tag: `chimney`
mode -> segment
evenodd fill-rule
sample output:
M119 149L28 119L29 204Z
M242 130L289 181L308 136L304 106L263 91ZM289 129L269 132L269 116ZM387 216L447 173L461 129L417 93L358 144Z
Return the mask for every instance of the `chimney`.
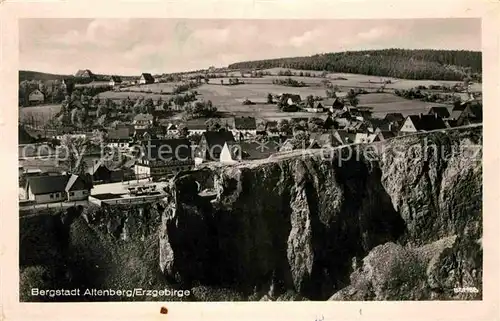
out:
M423 114L424 113L420 113L419 116L419 118L422 118Z
M433 114L435 115L435 119L438 119L438 114L437 113Z

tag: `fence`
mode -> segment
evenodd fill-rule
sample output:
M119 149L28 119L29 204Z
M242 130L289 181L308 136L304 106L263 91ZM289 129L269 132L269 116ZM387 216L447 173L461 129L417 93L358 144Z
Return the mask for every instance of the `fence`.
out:
M56 202L39 204L37 203L27 203L19 202L19 211L22 212L30 211L36 209L44 209L55 208L53 209L61 208L65 208L82 205L88 205L88 201L86 200L79 200L81 201L65 202Z
M154 202L163 198L166 196L165 194L161 193L162 194L145 196L129 197L123 198L105 199L101 200L97 198L93 197L89 197L89 202L93 203L100 206L105 205L109 205L132 204L142 204L147 203Z

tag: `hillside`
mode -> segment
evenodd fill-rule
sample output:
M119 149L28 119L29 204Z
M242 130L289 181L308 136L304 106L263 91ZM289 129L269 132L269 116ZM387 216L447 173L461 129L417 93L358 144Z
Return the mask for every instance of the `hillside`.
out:
M381 147L375 155L367 150L350 150L348 146L332 149L327 158L320 150L296 151L269 159L229 166L212 167L178 176L170 184L168 197L157 204L104 209L70 210L57 216L20 218L21 301L34 300L29 295L30 285L42 283L47 288L74 285L102 288L124 288L145 287L159 290L169 285L192 290L192 295L182 299L210 301L233 300L430 300L482 299L482 163L471 155L482 143L482 126L476 126L398 138L371 146ZM196 182L215 191L214 200L198 195ZM478 287L478 294L454 293L455 287ZM437 155L423 150L423 146L438 151Z
M40 72L23 70L19 70L19 81L32 80L40 80L44 81L51 80L60 80L64 79L71 78L74 76L72 75L63 75L46 73Z
M36 80L34 81L42 80L40 81L58 80L75 78L75 75L66 75L46 73L34 71L19 70L19 82L24 81L31 81ZM96 80L102 80L109 79L112 75L98 74L94 74ZM128 80L133 79L139 77L137 76L119 76L124 80Z
M240 62L229 65L229 69L264 69L280 67L285 68L362 74L409 79L446 80L462 81L467 74L473 78L479 80L481 76L482 64L482 52L458 50L418 50L396 49L386 49L384 50L350 51L345 52L320 54L303 57L282 58L253 61Z

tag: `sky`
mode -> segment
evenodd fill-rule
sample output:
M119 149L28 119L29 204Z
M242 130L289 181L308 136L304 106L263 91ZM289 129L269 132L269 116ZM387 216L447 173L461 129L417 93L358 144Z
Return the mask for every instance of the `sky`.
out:
M422 49L448 49L481 50L481 19L457 18L434 19L376 20L291 20L167 19L45 19L22 19L19 23L19 57L20 69L61 74L73 74L79 69L89 69L96 74L138 75L144 71L156 74L204 69L211 66L222 67L235 62L262 59L310 55L319 53L355 50L397 48Z

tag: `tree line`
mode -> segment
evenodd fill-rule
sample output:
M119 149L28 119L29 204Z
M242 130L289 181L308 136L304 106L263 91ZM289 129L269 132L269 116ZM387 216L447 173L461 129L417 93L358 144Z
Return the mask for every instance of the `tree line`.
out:
M227 67L231 69L263 69L280 67L293 69L351 73L410 79L448 80L461 81L467 76L475 80L480 80L482 71L482 52L461 50L419 50L397 49L386 49L384 50L350 51L346 52L318 54L312 56L272 59L234 63Z

